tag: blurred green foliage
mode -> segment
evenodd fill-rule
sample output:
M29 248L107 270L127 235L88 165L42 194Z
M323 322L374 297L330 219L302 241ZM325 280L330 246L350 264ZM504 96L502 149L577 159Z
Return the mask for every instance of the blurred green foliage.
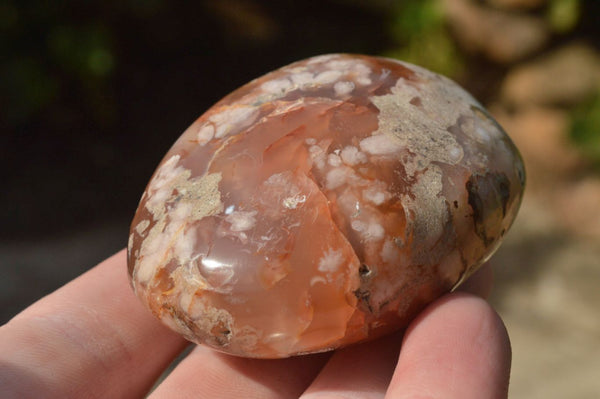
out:
M70 26L60 25L52 28L48 34L46 40L49 54L57 65L69 73L77 75L82 79L92 79L108 75L114 67L114 57L112 53L108 29L100 24L86 26Z
M10 125L15 126L27 121L42 112L57 113L51 107L58 108L67 113L69 108L63 104L76 97L84 100L82 106L89 111L89 117L96 121L105 121L111 115L110 90L110 79L116 63L110 28L92 15L97 12L98 4L90 3L89 16L80 17L86 7L69 1L46 2L39 0L18 2L5 0L0 3L0 53L4 56L0 64L0 91L2 95L1 119ZM55 117L72 118L68 114Z
M579 21L581 14L581 0L551 0L547 8L546 15L549 23L553 30L559 33L565 33L574 29Z
M574 109L572 114L571 137L583 154L592 164L597 171L600 171L600 89L590 100L582 104Z
M447 31L441 0L406 0L395 2L392 12L390 28L390 35L397 45L384 55L420 65L447 76L454 77L459 74L463 66L463 60L455 44Z

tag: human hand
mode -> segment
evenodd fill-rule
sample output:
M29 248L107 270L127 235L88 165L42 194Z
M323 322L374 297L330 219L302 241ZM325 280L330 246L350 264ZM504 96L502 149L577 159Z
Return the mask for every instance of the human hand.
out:
M461 289L472 293L458 292L446 295L426 308L410 325L404 334L398 333L370 342L327 353L275 360L246 359L223 354L198 345L151 394L150 398L384 398L506 398L511 357L509 340L503 323L492 309L480 296L487 296L491 282L491 270L486 265ZM187 345L186 341L160 324L138 303L127 281L125 252L122 251L28 308L0 328L0 398L130 398L143 397L168 365Z

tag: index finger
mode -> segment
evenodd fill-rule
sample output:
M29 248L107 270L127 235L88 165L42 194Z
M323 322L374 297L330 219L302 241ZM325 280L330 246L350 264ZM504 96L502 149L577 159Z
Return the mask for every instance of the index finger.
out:
M186 341L160 324L143 308L135 297L128 283L125 251L121 251L50 295L41 299L0 328L0 397L6 398L17 397L138 397L146 393L163 370L186 345Z

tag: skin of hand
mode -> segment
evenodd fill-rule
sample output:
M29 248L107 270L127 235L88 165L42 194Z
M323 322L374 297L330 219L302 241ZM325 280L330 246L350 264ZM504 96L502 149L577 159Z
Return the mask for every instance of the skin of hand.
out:
M487 264L466 282L459 291L444 296L427 307L404 331L370 342L327 353L274 360L245 359L222 354L201 345L197 346L148 397L153 398L334 398L338 399L365 398L462 398L506 398L510 371L511 353L509 338L501 319L484 299L491 289L491 268ZM180 337L163 326L141 305L131 290L126 273L125 251L121 251L56 291L33 304L0 328L0 398L137 398L145 396L166 367L188 344Z

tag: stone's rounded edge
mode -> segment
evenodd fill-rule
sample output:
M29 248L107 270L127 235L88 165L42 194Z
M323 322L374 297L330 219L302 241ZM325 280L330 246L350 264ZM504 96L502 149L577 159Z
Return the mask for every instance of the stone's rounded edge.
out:
M453 81L415 65L387 58L347 54L330 54L299 61L257 78L220 100L187 129L168 152L148 184L131 226L128 247L128 269L135 293L158 318L193 342L207 344L222 352L244 357L278 358L321 352L376 338L394 328L401 328L430 301L454 288L494 252L515 217L522 197L525 175L522 159L511 139L476 100ZM302 250L311 254L313 279L304 278L300 291L287 284L291 274L298 278L298 234L321 238L319 231L298 230L300 211L305 218L320 217L317 209L326 209L334 234L327 237L329 247ZM292 174L277 187L285 198L273 197L264 184L288 161L313 183ZM348 245L360 262L338 273L338 245ZM234 290L244 290L262 298L259 302L237 298L255 305L232 302ZM333 295L339 315L327 321L327 295ZM272 237L262 221L285 226ZM235 265L234 256L248 257L243 269ZM252 149L264 135L267 150ZM324 338L319 330L329 329L334 338ZM272 310L261 316L258 302ZM295 326L282 338L285 323ZM496 168L491 164L503 155L505 159ZM251 186L236 194L242 182ZM248 281L263 288L252 291ZM260 320L266 327L261 329L252 319ZM291 129L280 135L273 133L278 129ZM297 296L278 303L287 294ZM389 187L383 181L396 178ZM255 175L247 172L260 165ZM299 319L288 317L297 310ZM278 250L272 240L283 244ZM318 191L318 200L309 189Z

